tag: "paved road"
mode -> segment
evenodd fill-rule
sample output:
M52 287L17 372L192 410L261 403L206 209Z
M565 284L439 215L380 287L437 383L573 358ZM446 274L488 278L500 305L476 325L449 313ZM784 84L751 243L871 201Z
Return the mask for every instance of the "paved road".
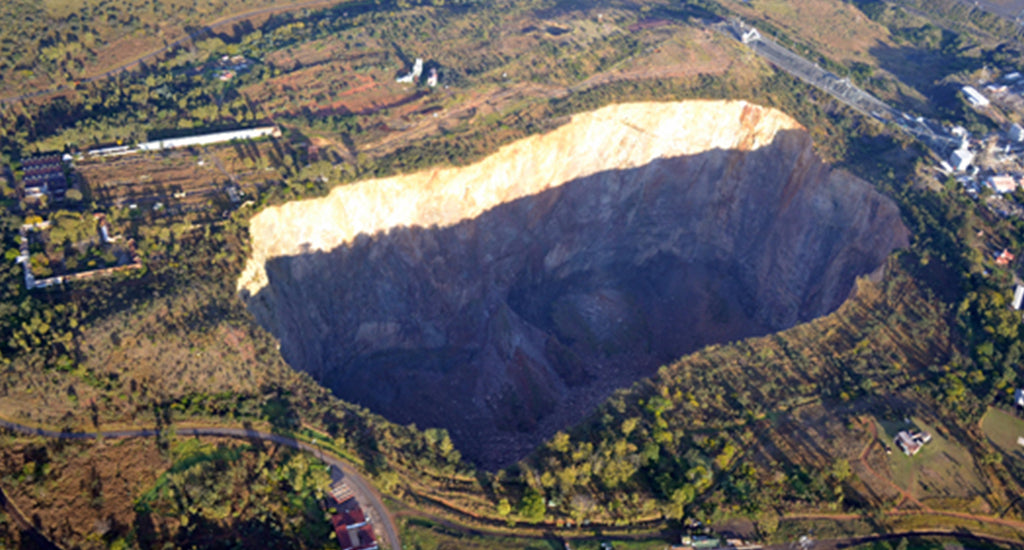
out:
M285 6L273 6L246 12L217 21L147 54L141 56L103 73L78 80L77 83L84 84L110 77L153 58L157 57L177 48L190 41L225 25L271 13L277 13L290 11L328 4L334 4L343 0L312 0L304 2ZM15 102L27 99L55 94L69 90L76 86L64 84L48 89L26 94L0 98L0 104Z
M224 437L265 441L311 453L326 463L342 472L344 479L355 494L359 502L370 509L378 529L383 535L384 543L393 550L401 550L400 540L393 519L384 505L379 494L367 480L348 463L329 454L324 453L320 448L287 436L240 428L176 428L175 433L180 436L201 436ZM154 429L104 431L100 432L62 432L30 427L0 419L0 427L26 434L51 438L78 440L99 439L113 439L157 436L160 432Z

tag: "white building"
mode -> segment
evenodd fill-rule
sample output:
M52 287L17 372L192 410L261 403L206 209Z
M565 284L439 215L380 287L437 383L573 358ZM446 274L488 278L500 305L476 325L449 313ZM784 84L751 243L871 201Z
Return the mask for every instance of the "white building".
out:
M962 147L953 152L950 158L950 163L954 169L959 172L962 172L967 170L973 162L974 158L974 154L965 147Z
M1020 311L1024 305L1024 285L1017 284L1015 288L1014 296L1011 304L1013 309Z
M275 126L269 126L247 129L215 133L153 141L138 144L135 149L141 151L156 151L168 149L215 144L239 140L257 139L264 137L281 137L280 130Z
M989 100L978 91L978 90L971 86L963 86L962 91L969 102L976 107L984 107L990 104Z
M1018 123L1013 123L1010 128L1008 134L1009 139L1016 142L1024 142L1024 127L1021 127Z
M1000 194L1013 193L1017 188L1017 181L1013 176L1005 175L997 175L989 177L986 181L986 185L995 192Z

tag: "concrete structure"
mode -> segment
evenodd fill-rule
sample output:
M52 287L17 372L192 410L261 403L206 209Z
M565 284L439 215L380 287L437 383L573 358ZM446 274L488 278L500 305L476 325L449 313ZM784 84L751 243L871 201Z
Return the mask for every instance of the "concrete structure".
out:
M1015 289L1013 299L1011 305L1013 309L1019 311L1024 307L1024 285L1017 284Z
M1013 193L1017 188L1018 184L1015 178L1009 175L995 175L990 177L986 180L985 185L997 193L1000 194Z
M966 171L974 161L974 155L967 147L963 146L952 153L949 161L954 170L960 172Z
M978 90L971 86L964 86L962 90L968 102L977 107L984 107L990 104L989 100L978 91Z
M421 58L417 58L411 72L405 75L399 77L396 81L400 83L413 83L421 76L423 68L423 61Z
M1013 123L1008 131L1008 135L1009 139L1015 142L1024 142L1024 127L1021 127L1018 123Z
M427 81L428 86L434 87L438 84L439 76L436 68L431 68Z
M931 441L931 436L926 432L917 433L905 430L898 433L893 442L908 456L913 456L927 443Z
M749 44L755 41L760 41L762 38L761 34L753 27L748 30L742 34L741 39L744 44Z

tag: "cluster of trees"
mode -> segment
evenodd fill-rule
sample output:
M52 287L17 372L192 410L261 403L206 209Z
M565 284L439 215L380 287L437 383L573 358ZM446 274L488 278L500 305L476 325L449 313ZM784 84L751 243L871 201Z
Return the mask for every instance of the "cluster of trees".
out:
M135 528L124 537L144 547L164 542L196 547L211 546L276 546L297 544L307 548L323 547L329 542L331 531L323 496L329 491L330 479L326 466L308 455L285 448L270 452L265 448L222 444L204 445L195 440L169 443L171 465L152 487L137 499ZM152 529L139 528L152 524Z

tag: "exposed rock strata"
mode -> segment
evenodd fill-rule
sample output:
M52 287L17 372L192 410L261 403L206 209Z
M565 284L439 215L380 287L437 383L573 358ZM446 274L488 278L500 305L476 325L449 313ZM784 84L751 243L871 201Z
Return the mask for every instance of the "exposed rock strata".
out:
M284 357L294 366L310 372L344 398L365 405L397 421L447 427L463 453L489 467L516 460L545 437L579 419L611 391L651 372L657 365L705 345L775 331L832 311L848 296L856 276L876 272L887 254L907 241L896 207L864 182L825 165L814 155L808 134L785 114L740 102L694 101L617 105L579 116L555 131L513 143L477 164L364 182L336 189L327 197L267 209L252 219L253 256L238 285L257 318L281 340Z

